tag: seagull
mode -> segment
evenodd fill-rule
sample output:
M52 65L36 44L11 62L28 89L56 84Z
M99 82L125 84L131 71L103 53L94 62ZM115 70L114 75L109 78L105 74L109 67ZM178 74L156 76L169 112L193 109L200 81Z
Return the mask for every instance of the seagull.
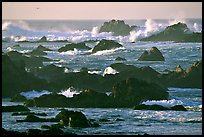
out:
M40 8L35 8L38 10Z

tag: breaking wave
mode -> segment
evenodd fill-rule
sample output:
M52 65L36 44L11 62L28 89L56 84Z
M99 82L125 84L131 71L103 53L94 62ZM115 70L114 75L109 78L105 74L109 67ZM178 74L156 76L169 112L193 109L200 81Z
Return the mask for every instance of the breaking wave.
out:
M176 105L183 105L183 102L179 100L172 99L170 100L166 100L154 101L156 100L142 102L142 104L149 105L159 105L170 108L171 107L175 106Z

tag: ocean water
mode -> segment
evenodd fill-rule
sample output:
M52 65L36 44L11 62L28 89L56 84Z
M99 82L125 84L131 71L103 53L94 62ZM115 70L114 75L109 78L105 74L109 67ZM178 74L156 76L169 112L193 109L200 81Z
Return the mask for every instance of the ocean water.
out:
M120 62L138 67L149 66L161 73L166 73L166 70L175 70L176 66L179 65L184 69L192 65L194 62L202 59L202 43L175 43L171 41L163 42L141 42L139 39L161 31L167 26L176 23L180 21L186 23L190 30L198 32L202 31L202 19L163 20L154 20L149 19L145 20L126 20L125 23L132 25L140 26L140 31L133 31L127 36L114 36L110 33L98 33L98 30L105 20L65 21L67 20L61 21L51 20L47 21L41 20L2 20L2 38L9 42L2 42L2 51L6 52L14 50L23 53L29 52L39 46L40 44L53 50L48 52L48 55L44 56L57 61L48 62L44 62L44 66L52 63L60 67L63 66L67 67L66 73L79 71L82 67L86 67L89 69L89 73L96 73L102 75L105 73L117 73L113 70L107 68L113 63ZM122 108L118 109L84 108L68 108L66 109L82 111L86 115L88 119L94 119L102 126L97 128L86 128L82 129L74 128L67 128L63 130L75 132L77 134L143 134L145 133L153 135L202 135L202 89L184 88L169 87L168 90L170 96L169 100L153 101L145 102L143 103L156 104L160 104L166 106L170 106L178 104L184 105L188 110L187 112L173 111L145 111ZM28 43L17 43L17 42L25 40L34 41L39 40L42 36L46 36L50 40L67 40L75 43L87 40L95 40L108 39L115 40L122 44L125 48L101 51L91 55L91 50L77 50L60 53L56 51L61 47L65 46L66 42ZM45 124L49 125L54 123L26 123L28 122L18 123L14 121L17 119L22 119L26 116L11 116L12 113L6 112L2 112L2 127L11 130L24 131L30 128L40 128L40 126ZM165 59L165 62L157 61L139 61L137 60L144 50L148 50L155 45L162 53ZM49 115L45 117L53 117L59 112L59 108L41 108L31 107L30 109L35 112L44 112ZM30 91L29 94L23 91L22 95L32 98L44 94L48 94L50 91ZM67 90L58 92L68 97L72 97L75 91L73 93L69 87ZM2 105L16 105L8 99L2 99ZM86 45L92 48L98 43L96 42L88 43L87 41ZM118 61L114 60L119 56L128 60L125 61ZM110 120L106 122L99 122L103 118ZM15 47L16 43L21 47Z

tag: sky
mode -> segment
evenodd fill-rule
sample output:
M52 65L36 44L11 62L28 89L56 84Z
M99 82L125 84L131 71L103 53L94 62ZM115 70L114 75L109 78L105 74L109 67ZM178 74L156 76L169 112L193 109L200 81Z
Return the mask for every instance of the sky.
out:
M51 19L74 20L78 20L82 19L86 20L93 19L93 20L98 19L148 19L146 18L155 19L159 19L192 18L202 18L202 2L2 2L2 19Z

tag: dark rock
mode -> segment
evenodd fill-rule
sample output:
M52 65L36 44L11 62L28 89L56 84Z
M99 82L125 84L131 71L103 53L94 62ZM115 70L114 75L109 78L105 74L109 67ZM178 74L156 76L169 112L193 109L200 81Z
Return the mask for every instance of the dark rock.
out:
M104 23L100 28L99 33L104 32L113 32L114 37L115 36L120 36L118 35L125 36L129 35L130 31L131 31L135 28L137 27L135 26L129 26L128 24L124 24L126 23L122 20L113 20L115 19L112 20L108 22L104 22Z
M126 61L126 59L124 58L118 57L114 60L121 61Z
M71 127L80 127L85 128L90 126L88 121L84 114L81 112L74 111L62 110L58 115L57 113L56 119L58 119L62 125L63 125Z
M134 109L137 110L169 110L184 111L188 111L181 105L177 105L170 108L159 105L153 104L155 105L149 105L142 104L134 106Z
M26 54L33 55L47 55L47 53L43 51L53 51L48 48L44 47L41 45L39 46L35 49L32 51Z
M37 42L47 42L47 38L44 36Z
M185 107L181 105L176 105L170 108L171 110L180 111L187 111Z
M100 121L98 122L109 122L110 120L103 118L98 120Z
M92 53L96 53L97 51L108 50L114 49L117 48L124 47L122 45L112 40L106 40L104 39L102 40L93 48Z
M191 33L189 28L188 28L186 24L179 22L179 23L169 26L163 31L157 34L155 34L149 37L141 39L141 41L168 41L185 42L202 42L202 33Z
M68 44L64 47L62 47L57 51L61 52L65 52L70 50L79 49L90 50L91 48L87 46L86 46L84 42L80 42L82 43L78 43L76 44L74 43Z
M65 72L64 74L65 67L57 67L56 65L52 64L45 66L39 69L36 69L35 72L35 76L37 76L39 78L44 79L48 82L56 81L62 79L66 78L65 77Z
M120 118L116 118L115 121L125 121L125 120Z
M40 107L63 107L67 106L66 101L67 103L67 99L64 95L60 95L56 93L52 93L52 94L43 95L37 98L32 99L34 100L29 100L25 103L27 107L28 106L33 107L33 106Z
M16 120L16 122L59 122L57 119L53 118L45 119L47 118L40 118L34 115L34 114L31 114L27 115L27 117L23 120Z
M41 90L44 89L47 84L45 80L40 79L36 77L32 74L28 72L25 71L25 62L20 59L18 60L20 61L15 61L15 59L12 61L8 55L2 55L2 96L5 97L12 97L18 93L23 91L27 91L35 89L37 90ZM15 52L14 54L19 54ZM30 63L32 63L31 61Z
M3 128L2 127L1 134L1 135L6 136L14 136L12 135L23 136L28 134L25 132L11 131L6 130Z
M138 60L141 61L164 61L165 60L162 54L156 47L152 47L149 52L149 54L147 51L143 51L145 52L140 56Z
M26 134L31 135L42 135L42 131L39 129L28 129L28 133Z
M189 67L184 70L179 66L177 66L176 70L172 72L169 72L167 75L163 76L163 81L165 81L168 85L170 87L191 88L202 88L202 59L201 61L197 61Z
M41 128L44 129L50 129L50 126L46 125L42 125Z
M12 115L13 116L26 115L32 115L30 114L34 115L43 116L47 116L47 114L45 113L41 113L27 112L13 112Z
M88 68L84 67L83 66L80 70L80 72L84 72L88 73Z
M26 107L21 105L18 105L14 106L2 106L2 112L12 112L25 111L31 111Z
M11 102L23 102L27 101L27 98L25 96L18 94L17 94L11 98Z
M120 82L119 82L113 86L112 91L112 96L117 100L118 104L118 106L130 107L137 104L142 101L145 100L161 100L168 99L168 95L169 96L167 91L158 85L154 83L149 83L145 81L136 79L134 78L129 78L125 80ZM155 90L152 90L153 89Z
M16 45L15 45L12 47L19 48L20 48L20 45L18 44Z

